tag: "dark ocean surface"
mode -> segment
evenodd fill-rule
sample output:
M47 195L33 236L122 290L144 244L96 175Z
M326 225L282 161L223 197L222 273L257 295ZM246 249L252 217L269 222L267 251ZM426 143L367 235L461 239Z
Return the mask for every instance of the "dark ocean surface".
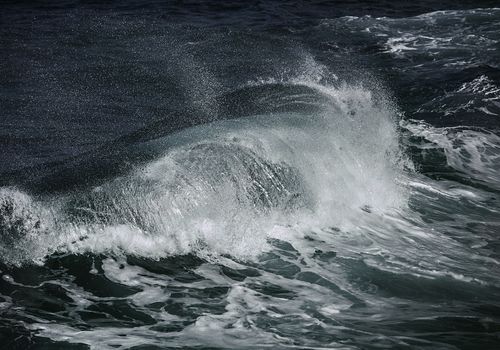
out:
M0 349L500 349L500 3L493 1L385 1L167 1L50 1L12 1L0 3Z

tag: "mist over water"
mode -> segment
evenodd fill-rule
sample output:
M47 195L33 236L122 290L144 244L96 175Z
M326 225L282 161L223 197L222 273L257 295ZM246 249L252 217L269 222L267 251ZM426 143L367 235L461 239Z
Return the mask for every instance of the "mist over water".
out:
M8 59L1 64L0 97L2 102L0 221L0 338L7 348L174 349L291 349L496 349L500 343L500 298L499 201L500 179L498 8L432 9L423 1L420 12L408 7L396 16L376 8L333 15L312 15L321 5L311 4L311 13L282 23L283 8L275 7L275 18L260 22L262 11L236 8L219 20L187 10L179 5L177 17L162 7L157 15L125 4L114 9L61 7L22 9L10 4L1 14L12 26L0 25Z

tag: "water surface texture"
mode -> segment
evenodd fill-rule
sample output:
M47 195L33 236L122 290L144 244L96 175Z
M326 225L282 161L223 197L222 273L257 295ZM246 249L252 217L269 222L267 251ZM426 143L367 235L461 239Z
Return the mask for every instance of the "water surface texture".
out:
M380 1L356 1L154 2L5 2L0 9L0 348L10 349L500 349L500 10L494 1Z

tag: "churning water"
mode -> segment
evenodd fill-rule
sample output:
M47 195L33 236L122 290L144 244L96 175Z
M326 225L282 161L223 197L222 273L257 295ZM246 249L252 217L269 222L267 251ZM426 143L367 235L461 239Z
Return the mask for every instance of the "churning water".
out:
M150 7L132 3L116 7L10 5L1 10L0 34L4 60L0 65L1 141L0 237L0 338L7 349L168 349L291 349L497 349L500 339L500 9L491 8L433 11L424 4L380 14L381 8L351 9L352 4L332 15L322 4L312 4L302 17L282 4L253 6L228 3L227 7L172 5Z

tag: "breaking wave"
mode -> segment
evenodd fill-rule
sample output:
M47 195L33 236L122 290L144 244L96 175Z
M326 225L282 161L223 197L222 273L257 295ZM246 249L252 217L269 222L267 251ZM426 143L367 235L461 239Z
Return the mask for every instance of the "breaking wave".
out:
M400 181L408 164L402 155L396 121L396 111L388 98L377 96L363 86L346 84L326 85L315 79L301 77L286 81L264 80L250 83L241 90L252 88L296 89L296 94L272 103L315 104L316 113L274 112L235 119L217 121L181 130L153 141L165 148L163 155L124 174L87 189L50 197L34 198L15 188L3 188L1 193L2 255L7 262L17 264L27 261L43 261L44 257L53 253L113 252L156 258L193 252L207 256L226 254L239 258L251 258L267 250L269 240L279 227L346 227L353 224L360 212L384 212L405 205L405 191Z

